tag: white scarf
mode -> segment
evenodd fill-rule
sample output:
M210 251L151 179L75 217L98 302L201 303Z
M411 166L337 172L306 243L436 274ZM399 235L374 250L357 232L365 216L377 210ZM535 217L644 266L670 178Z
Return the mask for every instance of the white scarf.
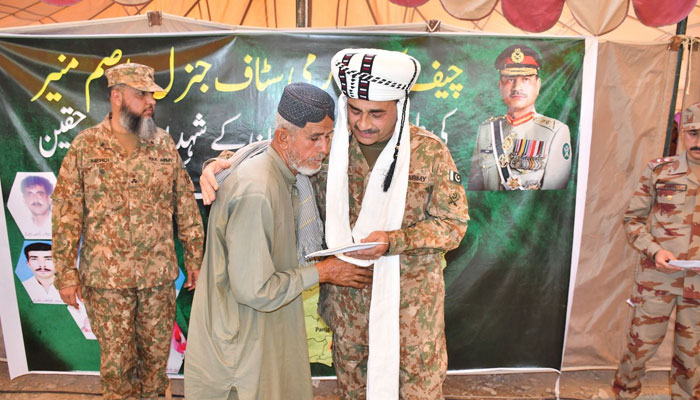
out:
M374 231L389 231L401 229L406 200L410 155L410 127L408 122L409 98L403 98L397 101L397 115L405 120L397 122L393 135L379 156L372 170L357 221L351 231L349 219L349 190L348 186L349 138L347 123L347 96L341 95L338 101L338 115L330 151L326 195L326 241L329 248L352 243L358 243ZM400 268L399 255L382 256L375 261L360 260L340 255L341 259L360 266L374 265L369 327L369 353L367 377L367 400L398 399L400 351L399 314L400 292ZM392 161L401 125L403 131L392 182L387 192L383 192L383 181ZM402 111L406 101L406 113Z

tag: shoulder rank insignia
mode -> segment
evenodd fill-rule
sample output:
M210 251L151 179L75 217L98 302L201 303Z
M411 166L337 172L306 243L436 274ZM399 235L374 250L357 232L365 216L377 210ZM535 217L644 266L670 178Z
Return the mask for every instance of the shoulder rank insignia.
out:
M534 119L534 123L535 123L539 125L551 129L549 130L554 130L556 122L556 120L555 119L544 116L539 116Z
M672 157L664 157L662 158L658 158L651 160L648 164L649 169L653 170L658 167L664 164L669 163L674 161Z
M493 122L493 121L497 121L501 119L506 119L506 116L504 115L500 115L502 116L494 116L489 118L481 123L481 125L487 124Z

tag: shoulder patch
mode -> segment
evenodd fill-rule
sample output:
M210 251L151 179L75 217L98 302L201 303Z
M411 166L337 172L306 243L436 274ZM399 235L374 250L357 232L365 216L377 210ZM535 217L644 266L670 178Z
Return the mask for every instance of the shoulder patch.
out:
M556 125L559 121L555 119L544 116L538 116L533 119L534 123L541 126L545 127L551 130L555 130Z
M449 172L449 180L455 183L460 184L462 183L462 179L460 174L457 171L451 170Z
M431 132L427 130L420 127L414 125L410 125L410 128L411 136L419 136L429 138L439 142L442 143L442 141L438 136Z
M657 158L650 161L649 161L648 165L649 169L653 170L665 164L670 163L674 161L672 157L664 157L662 158Z
M494 121L503 120L507 119L506 118L505 114L500 116L494 116L482 122L481 125L487 124L492 122Z

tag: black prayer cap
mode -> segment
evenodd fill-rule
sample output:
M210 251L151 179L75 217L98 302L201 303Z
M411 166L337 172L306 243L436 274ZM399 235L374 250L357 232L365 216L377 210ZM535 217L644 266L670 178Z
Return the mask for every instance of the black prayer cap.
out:
M327 115L333 121L335 117L335 103L332 97L328 93L313 85L301 82L297 82L289 84L285 87L277 109L278 113L286 120L298 127L302 128L309 122L314 123L321 122Z

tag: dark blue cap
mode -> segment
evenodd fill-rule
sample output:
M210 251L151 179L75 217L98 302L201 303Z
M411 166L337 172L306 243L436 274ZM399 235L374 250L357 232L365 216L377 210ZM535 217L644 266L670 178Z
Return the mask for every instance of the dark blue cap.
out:
M332 97L328 93L313 85L301 82L298 82L289 84L285 87L277 109L278 113L286 120L298 127L302 128L309 122L316 123L321 121L327 116L334 121L335 113L335 103Z

